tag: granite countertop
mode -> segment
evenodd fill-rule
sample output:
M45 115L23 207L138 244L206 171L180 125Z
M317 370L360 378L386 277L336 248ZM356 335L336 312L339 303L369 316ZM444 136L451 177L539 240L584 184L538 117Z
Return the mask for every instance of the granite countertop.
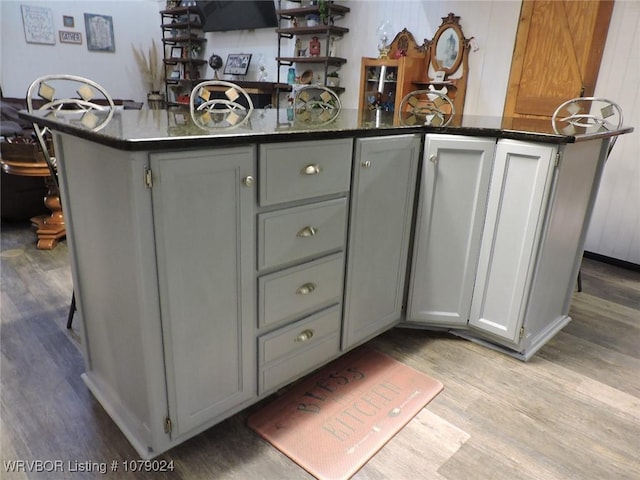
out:
M562 144L626 133L634 130L628 126L612 132L566 135L553 133L550 122L545 122L525 130L501 129L502 117L486 117L464 116L461 126L398 125L394 123L392 112L374 111L360 112L354 109L343 109L335 119L329 122L308 123L304 121L287 119L287 111L283 109L254 110L247 119L233 126L203 126L199 119L192 117L188 109L172 108L167 110L117 110L106 123L103 112L90 112L86 114L70 111L54 112L48 111L29 113L25 111L20 112L21 117L60 132L69 134L122 150L139 151L172 148L192 148L243 144L353 137L362 137L411 133L437 133L512 139L549 143Z

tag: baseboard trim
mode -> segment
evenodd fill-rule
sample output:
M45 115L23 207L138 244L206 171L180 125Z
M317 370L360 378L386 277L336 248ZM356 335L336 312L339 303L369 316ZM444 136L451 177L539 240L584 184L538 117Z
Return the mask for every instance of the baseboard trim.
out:
M587 258L605 263L630 270L640 272L640 265L634 263L619 259L607 256L592 252L584 251L583 256Z

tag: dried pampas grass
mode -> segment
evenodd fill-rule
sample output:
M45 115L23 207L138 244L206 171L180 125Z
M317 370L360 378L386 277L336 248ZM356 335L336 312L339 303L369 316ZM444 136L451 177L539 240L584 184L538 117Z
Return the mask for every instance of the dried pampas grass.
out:
M147 55L146 55L142 48L139 49L132 45L135 59L143 79L143 82L150 92L162 90L164 80L162 63L158 55L158 50L154 39Z

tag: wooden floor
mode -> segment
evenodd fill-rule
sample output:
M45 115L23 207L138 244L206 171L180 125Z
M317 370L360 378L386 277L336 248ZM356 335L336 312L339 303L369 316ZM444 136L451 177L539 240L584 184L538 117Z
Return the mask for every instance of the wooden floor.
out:
M353 478L359 479L496 480L624 480L640 479L640 273L584 259L583 268L583 293L575 293L571 313L573 320L527 364L465 340L439 333L395 329L370 342L373 346L445 383L445 389ZM1 345L0 478L105 478L99 472L69 473L69 465L81 464L75 470L102 462L118 462L118 472L105 475L112 478L225 479L303 479L312 477L245 427L246 410L159 457L174 462L174 472L125 474L121 462L139 457L80 379L84 367L76 335L64 329L72 288L65 242L52 251L36 251L29 225L2 225L1 257L2 272ZM7 472L7 460L62 460L66 473L36 474Z

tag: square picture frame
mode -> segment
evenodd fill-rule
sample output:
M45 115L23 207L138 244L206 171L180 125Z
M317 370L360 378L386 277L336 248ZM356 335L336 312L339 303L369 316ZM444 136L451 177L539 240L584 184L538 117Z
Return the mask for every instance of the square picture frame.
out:
M63 15L63 26L67 28L74 28L74 18L73 16Z
M250 63L252 54L229 54L226 61L223 73L233 75L246 75L249 68Z
M183 54L183 47L177 46L172 46L171 49L170 54L170 58L175 59L177 59L182 58Z
M21 5L21 10L26 43L52 45L56 45L54 28L53 13L52 9L43 7L35 6Z

